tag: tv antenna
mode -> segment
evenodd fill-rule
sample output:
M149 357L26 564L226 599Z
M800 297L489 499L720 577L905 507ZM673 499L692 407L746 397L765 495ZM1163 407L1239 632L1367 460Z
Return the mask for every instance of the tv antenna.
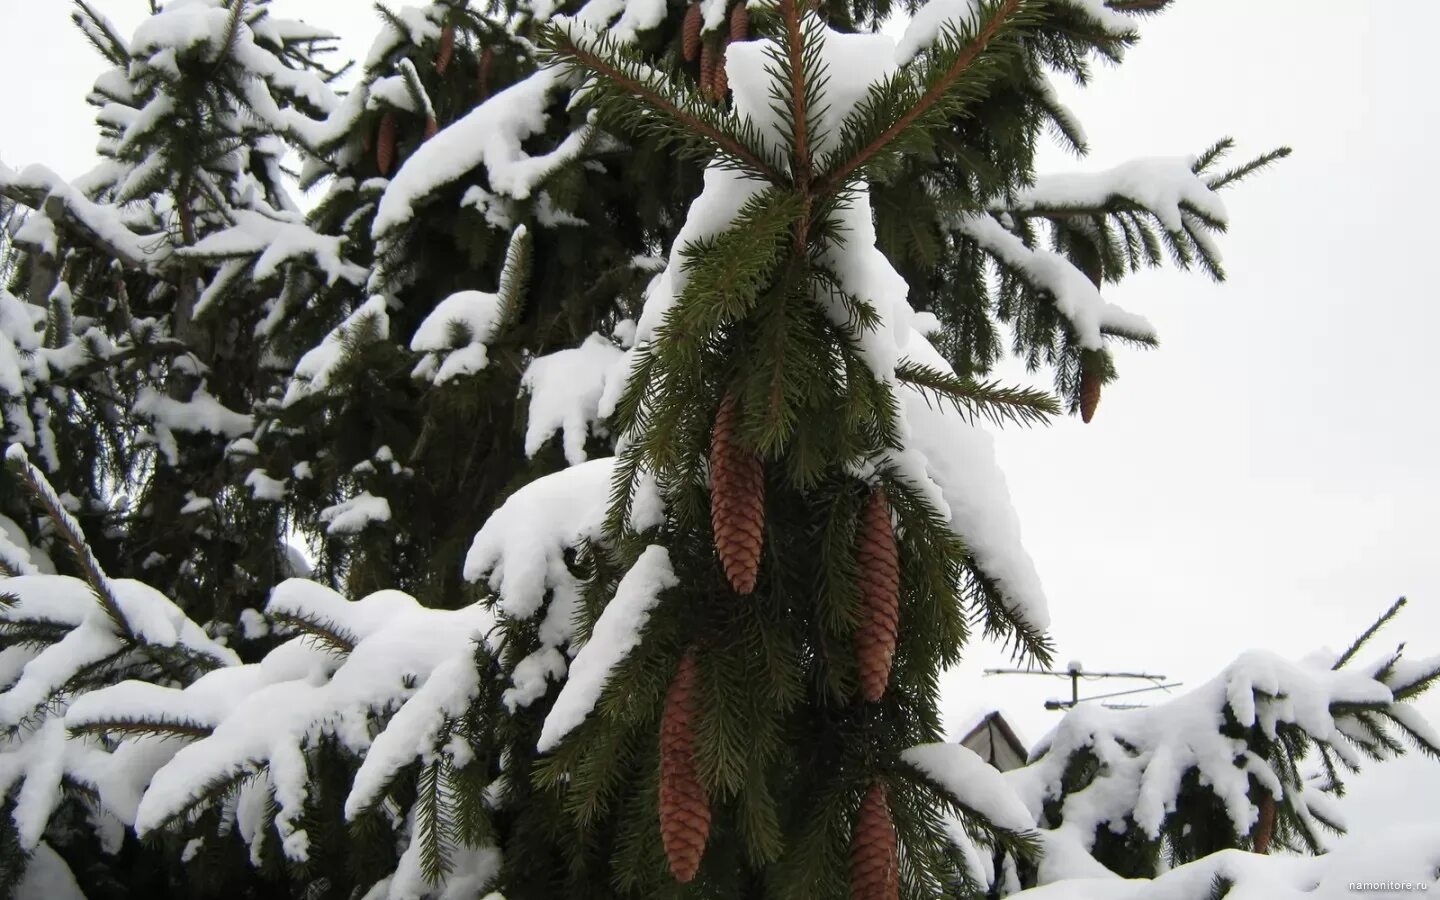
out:
M1071 661L1064 670L1004 668L984 669L983 675L1038 675L1052 677L1068 678L1071 683L1071 698L1067 700L1046 700L1044 705L1047 710L1065 710L1072 709L1082 702L1102 700L1182 686L1181 682L1166 683L1163 675L1140 672L1108 672L1086 671L1080 661ZM1081 679L1089 680L1106 679L1122 679L1148 681L1153 683L1149 686L1080 698L1079 685ZM1136 704L1102 704L1108 708L1121 709L1144 708Z

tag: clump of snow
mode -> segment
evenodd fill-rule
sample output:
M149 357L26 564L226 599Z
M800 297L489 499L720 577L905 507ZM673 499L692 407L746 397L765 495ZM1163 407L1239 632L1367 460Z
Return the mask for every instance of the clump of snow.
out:
M1044 798L1059 795L1063 772L1071 756L1081 750L1094 754L1103 772L1092 784L1065 797L1061 812L1064 824L1088 848L1098 827L1119 826L1128 815L1150 837L1157 837L1187 772L1194 771L1223 805L1237 833L1247 833L1259 815L1249 796L1251 776L1278 792L1284 781L1267 761L1248 751L1244 740L1225 736L1220 730L1227 710L1243 729L1256 724L1273 739L1281 722L1298 727L1315 740L1330 744L1341 759L1358 763L1361 757L1345 738L1346 706L1384 705L1397 709L1388 686L1362 671L1336 670L1311 662L1293 663L1265 651L1247 651L1212 681L1171 701L1142 710L1114 710L1082 706L1070 712L1032 751L1032 765L1006 774L1037 816ZM1326 801L1320 793L1300 784L1287 787L1287 803L1302 811Z
M577 348L564 350L534 359L522 375L521 389L530 396L525 444L526 455L533 457L553 434L560 430L566 460L572 466L586 461L585 442L593 423L598 420L601 396L623 353L615 344L599 335L592 334Z
M323 586L292 579L278 587L266 611L316 622L354 638L354 644L329 674L312 669L264 684L240 697L206 737L181 749L157 771L136 810L135 829L142 834L154 830L201 799L204 785L245 775L264 765L277 808L276 821L287 857L304 860L308 855L308 838L301 825L310 777L303 750L321 735L331 735L356 756L364 755L372 744L372 715L400 706L422 688L441 664L453 658L470 658L473 645L493 624L495 617L480 605L457 610L429 610L398 591L383 591L351 603Z
M1005 228L991 214L971 213L960 217L954 223L955 229L975 242L1006 266L1017 270L1053 296L1057 307L1075 328L1080 345L1088 349L1101 349L1103 345L1102 332L1108 328L1117 328L1132 334L1154 337L1156 333L1152 325L1143 317L1126 311L1104 300L1092 281L1062 254L1026 246L1019 237Z
M253 499L277 502L283 501L288 491L286 479L276 479L268 475L265 469L258 468L250 471L244 482L245 486L250 488Z
M918 769L967 807L983 816L994 825L1016 832L1028 831L1036 827L1035 817L1006 783L1001 773L968 748L958 744L933 743L910 748L901 754L901 759Z
M391 510L388 500L382 497L376 497L366 491L350 499L324 509L320 513L320 521L326 524L326 533L332 535L357 534L373 523L391 521Z
M548 591L565 598L567 605L578 602L579 584L565 562L565 552L584 539L599 535L608 506L615 459L606 457L576 465L535 480L514 493L487 521L475 537L465 560L464 577L471 582L487 579L507 615L526 620L539 612Z
M389 320L384 297L375 295L359 306L324 338L321 344L305 353L297 364L291 381L284 396L283 405L289 406L309 395L325 391L345 357L347 349L362 333L362 323L369 323L374 329L376 338L384 339L389 337Z
M1089 209L1102 208L1117 198L1128 200L1155 214L1168 230L1179 232L1185 227L1183 217L1188 208L1197 211L1208 219L1222 223L1228 222L1228 214L1222 199L1194 169L1194 157L1170 157L1133 160L1101 172L1040 175L1031 187L1019 192L1008 208L1015 210L1085 208Z
M493 338L503 312L502 300L498 294L468 290L453 294L442 300L421 323L411 340L410 350L427 354L416 369L416 374L427 378L438 385L460 376L473 374L485 368L489 363L487 345Z
M444 186L483 164L492 192L524 200L545 177L581 152L591 127L582 125L551 151L533 157L523 149L523 141L543 131L548 121L547 109L552 94L566 85L559 69L543 69L491 97L416 149L405 161L382 195L371 231L380 240L415 217L417 205Z
M545 720L537 745L539 752L549 752L589 715L605 687L615 666L624 660L639 642L650 612L659 601L661 592L679 584L671 565L668 550L656 544L646 548L621 580L613 597L605 607L595 624L590 637L572 662L566 682Z
M254 277L259 280L268 279L280 271L282 266L294 260L310 261L323 272L329 285L342 280L355 285L363 284L366 276L365 267L343 260L344 237L318 234L305 224L302 216L294 214L282 219L251 210L238 209L233 211L234 225L206 236L193 245L177 252L184 255L212 259L243 256L254 258Z

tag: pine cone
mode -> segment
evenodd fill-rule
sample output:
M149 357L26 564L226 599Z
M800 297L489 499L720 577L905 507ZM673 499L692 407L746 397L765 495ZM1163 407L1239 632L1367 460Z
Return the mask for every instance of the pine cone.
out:
M888 804L887 793L883 784L877 783L871 787L863 801L856 821L852 841L851 878L851 900L899 900L898 856L897 839Z
M699 84L702 98L709 101L714 99L714 85L716 69L716 56L712 51L708 43L702 43L699 54Z
M739 413L734 397L727 393L716 416L710 453L711 492L711 517L716 549L728 580L735 591L743 595L751 593L755 587L763 544L765 477L763 461L756 455L740 446L736 435Z
M697 776L694 760L694 721L697 715L698 691L694 653L689 651L683 659L668 691L660 731L660 757L661 779L659 801L659 816L662 840L672 872L679 882L686 883L694 878L705 850L711 818L707 795Z
M438 133L438 124L434 118L427 116L424 133L424 139L428 140L433 137Z
M870 496L861 518L856 552L861 596L861 620L854 639L862 695L868 702L878 702L884 695L889 679L898 635L900 579L897 544L884 490L877 488Z
M382 116L379 126L376 142L376 159L378 170L382 176L388 175L394 162L395 157L398 127L398 120L393 112L387 112Z
M1093 418L1101 397L1102 377L1097 365L1087 362L1082 363L1080 381L1080 406L1082 421L1088 424Z
M712 84L713 99L717 102L723 101L728 91L728 72L726 62L726 58L728 51L728 40L721 45L716 55L717 59Z
M703 23L703 17L699 3L692 3L685 16L682 26L682 57L687 62L695 61L700 52Z
M439 75L444 75L452 60L455 46L456 32L454 25L450 24L445 26L442 31L434 66L435 72Z
M1254 832L1253 845L1254 852L1260 854L1267 854L1273 838L1276 816L1276 805L1273 796L1268 793L1263 793L1259 803L1259 818Z
M489 82L494 60L494 52L492 48L486 47L481 54L478 67L478 92L481 100L487 99L489 95Z
M730 18L730 40L734 42L747 40L749 29L749 17L746 0L739 0L732 10Z

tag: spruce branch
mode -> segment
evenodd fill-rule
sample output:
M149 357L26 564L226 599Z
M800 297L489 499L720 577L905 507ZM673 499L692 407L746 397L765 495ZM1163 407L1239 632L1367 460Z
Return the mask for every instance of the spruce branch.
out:
M84 579L119 636L129 644L138 643L139 638L126 617L108 579L85 538L79 524L63 506L47 479L28 459L22 447L17 444L11 446L6 454L6 466L25 486L32 498L56 527L79 567Z
M499 301L499 313L495 331L497 335L504 333L520 321L531 275L532 257L532 240L526 226L520 224L512 234L506 252L497 290Z
M1365 645L1369 640L1394 618L1407 603L1407 598L1401 596L1345 650L1332 666L1332 670L1338 670L1347 664Z
M1059 404L1053 396L1042 390L1001 386L998 382L984 382L962 377L920 364L906 358L901 360L894 371L898 379L921 390L929 403L931 397L951 404L957 412L971 422L980 414L998 426L1010 423L1025 426L1047 423L1047 417L1059 414Z
M277 625L294 627L323 651L341 657L348 656L354 649L359 639L342 626L331 620L320 618L309 618L294 612L270 612L270 617Z
M95 49L110 63L119 68L127 68L130 61L130 54L126 43L108 19L98 12L85 0L73 0L78 10L71 13L71 20L82 32Z
M675 146L686 155L701 159L718 153L724 163L758 175L775 184L783 184L786 180L770 160L756 129L748 122L740 123L733 114L720 111L699 99L692 91L678 89L672 79L646 65L633 51L606 34L585 42L567 28L547 24L539 34L541 64L562 65L581 77L589 76L586 100L595 106L602 119L629 133L651 134Z
M1293 151L1290 147L1283 146L1262 154L1242 165L1234 168L1207 183L1212 190L1219 190L1243 179L1253 173L1268 167L1274 163L1291 155Z
M155 719L136 718L121 716L87 721L67 726L71 735L127 738L147 736L163 739L198 740L208 737L213 733L213 728L188 718L176 718L163 715Z
M1151 14L1160 12L1166 9L1172 4L1173 0L1106 0L1106 6L1114 11L1142 14Z
M962 110L966 103L980 96L997 73L996 56L1009 47L1006 40L1025 18L1027 0L1003 0L998 4L986 4L976 16L980 23L972 32L947 25L939 42L915 69L903 68L888 79L872 87L868 96L848 117L842 128L847 138L837 152L829 155L815 189L817 193L830 194L842 188L864 167L871 164L913 128L928 130L944 123Z

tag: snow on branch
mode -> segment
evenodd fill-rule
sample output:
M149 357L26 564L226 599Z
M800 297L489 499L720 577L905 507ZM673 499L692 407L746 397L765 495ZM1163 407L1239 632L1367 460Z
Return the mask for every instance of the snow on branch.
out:
M1119 711L1083 706L1074 710L1032 750L1032 764L1006 775L1037 815L1050 797L1057 801L1055 819L1045 824L1068 831L1088 849L1098 830L1134 827L1148 840L1160 841L1192 778L1223 809L1236 835L1248 835L1258 820L1261 795L1272 796L1287 827L1277 830L1276 841L1293 832L1294 849L1320 849L1319 825L1339 825L1325 795L1342 788L1332 764L1326 777L1315 784L1299 776L1296 748L1357 771L1363 756L1381 760L1402 754L1405 747L1384 733L1384 722L1415 726L1415 735L1435 749L1433 731L1391 688L1403 684L1428 685L1440 678L1440 658L1422 661L1396 680L1398 653L1362 670L1334 670L1326 657L1292 663L1266 651L1247 651L1212 681L1174 700L1147 709ZM1072 767L1088 758L1092 775L1075 782Z
M474 646L493 626L493 615L480 605L456 610L430 610L399 591L383 591L352 602L319 585L292 578L277 588L267 612L274 617L292 621L325 622L332 632L345 634L351 648L339 659L299 638L258 665L275 669L248 677L250 692L232 700L208 736L182 748L156 771L135 812L135 829L144 835L206 804L250 774L265 771L277 806L276 823L288 858L302 860L308 857L309 839L303 827L309 775L304 752L323 736L332 737L359 759L371 746L373 716L387 716L407 702L440 670L454 676L459 658L473 665ZM414 712L400 721L403 729L422 716Z
M522 149L525 140L545 130L551 96L566 85L558 69L543 69L491 97L416 149L405 161L382 195L372 228L373 236L382 241L415 217L417 205L445 186L483 165L492 192L524 200L545 177L578 154L589 138L590 126L580 126L551 151L534 156Z
M132 230L117 207L95 203L48 168L37 164L30 165L18 173L0 163L0 195L32 209L58 223L72 226L86 239L108 254L128 265L137 267L162 260L166 244L164 236L156 234L137 234Z
M654 544L646 548L620 581L615 593L596 622L589 638L571 664L567 679L544 722L536 748L543 753L553 749L590 714L609 680L610 674L639 643L650 612L659 601L661 592L679 585L666 548Z
M285 264L295 261L310 261L324 274L328 284L333 285L342 280L353 285L362 285L367 273L365 268L342 258L345 237L321 235L314 231L297 216L291 221L286 221L252 210L237 209L232 212L235 222L233 226L209 234L193 245L177 251L179 255L212 260L240 257L253 258L254 277L259 280L271 279Z
M987 213L972 213L957 218L953 224L957 231L969 238L994 257L998 264L1054 298L1057 308L1070 322L1082 347L1094 350L1103 349L1103 335L1111 331L1153 339L1157 335L1152 325L1143 317L1126 311L1104 300L1095 284L1068 259L1060 254L1031 247Z
M293 376L286 389L282 405L290 406L309 396L328 390L334 377L352 353L365 344L389 338L389 318L384 297L376 294L358 307L329 333L319 345L306 352L296 365Z

